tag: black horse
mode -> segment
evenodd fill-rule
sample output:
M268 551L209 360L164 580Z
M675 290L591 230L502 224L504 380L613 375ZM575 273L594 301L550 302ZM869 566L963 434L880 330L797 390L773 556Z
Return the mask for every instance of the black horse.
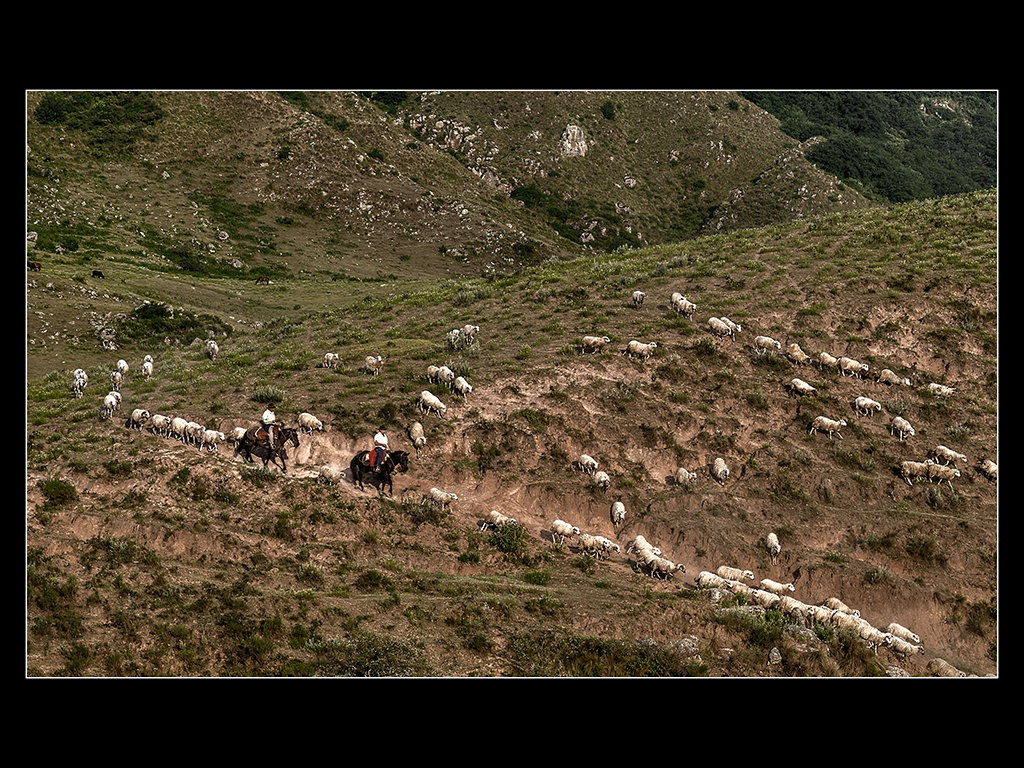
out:
M247 430L238 445L240 451L244 454L243 458L249 463L253 463L252 454L256 448L262 449L264 469L272 459L276 465L276 457L280 455L282 470L286 475L287 469L285 460L287 457L285 451L286 444L291 443L297 448L300 444L297 429L289 427L280 427L275 441L275 447L271 449L266 434L261 425L256 425Z
M405 451L389 451L383 463L383 471L379 473L369 467L368 460L369 451L361 451L353 457L350 463L350 476L352 480L361 490L365 490L363 483L368 482L375 487L387 483L389 495L393 495L393 484L392 477L399 469L404 472L408 470L409 454Z

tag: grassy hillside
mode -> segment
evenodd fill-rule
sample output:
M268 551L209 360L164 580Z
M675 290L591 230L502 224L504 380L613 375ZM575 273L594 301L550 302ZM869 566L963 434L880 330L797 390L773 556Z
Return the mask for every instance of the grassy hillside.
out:
M585 252L450 155L433 151L424 137L383 144L386 130L360 141L362 160L339 148L395 118L347 93L315 98L316 121L293 111L298 95L161 95L163 139L143 138L122 158L89 159L55 129L31 130L29 228L39 232L28 253L44 267L27 275L26 667L29 675L766 676L930 674L924 664L937 656L974 675L997 671L997 485L978 470L983 458L997 458L997 200L991 191L887 207L867 206L612 253ZM920 633L926 654L903 660L839 630L696 588L693 577L727 563L796 587L793 595L810 604L839 596L877 627L896 620ZM254 423L270 398L289 425L305 410L325 422L287 455L288 472L246 464L228 443L211 453L124 424L132 408L185 417L224 432ZM317 482L320 466L343 470L382 423L398 449L413 450L403 431L416 419L426 428L428 446L395 481L394 497ZM897 372L911 384L889 388L752 351L759 334ZM895 468L942 443L968 456L952 486L901 480ZM621 551L599 561L550 537L556 517L616 541ZM625 545L641 533L687 571L665 582L646 575ZM98 411L109 372L120 357L132 367L112 420ZM475 387L466 402L426 379L427 366L446 364ZM613 480L603 492L570 465L581 452L594 455ZM192 155L156 153L172 126L191 137ZM255 106L266 127L243 134L228 130L224 108L240 121ZM743 326L735 341L712 336L706 320L724 314ZM818 414L847 420L840 439L807 432ZM446 333L469 322L482 328L476 344L453 349ZM427 388L448 404L446 418L420 413L415 400ZM619 354L631 339L658 342L654 356L643 362ZM516 528L480 531L482 517L492 508L518 519ZM369 146L421 162L416 175L371 156ZM857 418L850 402L861 393L880 401L883 413ZM577 345L584 334L610 337L605 353L581 356ZM458 494L450 511L422 502L431 486ZM818 388L815 397L792 398L783 386L796 375ZM917 434L902 442L886 428L895 414L910 420ZM71 371L82 366L91 378L84 398L71 397ZM675 290L699 305L690 320L669 309ZM775 566L760 542L772 529L784 548ZM627 504L627 521L616 529L608 513L615 499ZM359 370L370 354L387 358L380 377ZM707 469L717 456L732 470L724 486ZM681 487L667 480L680 465L697 475ZM156 358L152 380L138 373L146 353ZM932 381L958 388L942 398L925 388ZM325 351L341 356L337 370L320 366ZM204 354L210 336L221 346L215 362ZM637 288L648 294L641 310L629 302Z

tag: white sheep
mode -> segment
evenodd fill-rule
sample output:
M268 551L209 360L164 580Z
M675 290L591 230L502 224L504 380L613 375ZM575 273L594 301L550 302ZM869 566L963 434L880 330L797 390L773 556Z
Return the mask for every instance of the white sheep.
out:
M129 365L125 360L121 359L116 362L116 369L121 375L125 380L129 371Z
M643 305L646 298L646 294L642 290L637 290L632 293L631 301L632 300L633 307L638 310L642 308Z
M722 589L726 588L725 580L716 574L706 571L702 571L696 576L694 580L698 587L702 589L717 588Z
M777 536L773 531L766 535L765 544L770 555L772 564L773 566L777 564L777 558L781 551L781 548L779 540Z
M121 387L123 383L123 374L119 371L111 371L110 378L111 386L114 391L120 391Z
M833 433L837 434L841 440L842 436L839 430L842 426L847 426L847 422L843 419L837 420L833 420L823 416L817 416L811 423L809 429L809 434L818 431L827 432L831 441Z
M818 364L820 368L838 368L839 363L839 359L825 352L821 352L818 357Z
M728 336L734 339L734 335L732 327L721 319L716 317L711 317L708 321L709 328L711 329L712 333L718 336Z
M408 435L415 448L418 458L421 451L425 446L427 441L422 424L417 421L412 424L408 430Z
M143 358L143 363L147 363L147 362L151 363L155 361L154 360L152 356L148 354Z
M927 662L926 669L934 675L942 677L963 678L967 677L967 673L958 669L945 660L938 657L935 657Z
M717 457L714 461L711 467L711 475L720 485L724 486L726 479L728 479L730 472L726 462L721 457Z
M170 436L170 427L173 418L159 414L154 414L151 418L151 429L153 433L166 437Z
M170 429L171 436L178 438L184 443L187 439L186 434L188 423L186 419L180 417L176 417L171 420Z
M685 573L685 566L681 563L676 563L656 555L649 565L650 569L650 575L657 578L657 574L664 574L663 578L667 581L674 573L678 572Z
M749 596L753 603L767 609L772 609L777 607L780 601L780 596L770 591L754 588L751 592Z
M754 575L752 571L728 566L720 566L716 572L718 576L731 581L754 580Z
M927 477L929 464L926 462L919 462L907 460L900 463L900 476L911 486L913 486L912 479L916 477Z
M450 389L452 389L456 376L454 372L450 368L445 365L443 365L438 368L437 375L437 382L446 386Z
M816 621L822 623L831 623L832 616L836 611L826 606L812 605L808 607L807 618L812 621Z
M870 417L875 412L879 412L883 409L880 403L870 398L863 396L858 396L854 402L854 407L858 415L862 415L866 414Z
M840 613L853 616L859 619L861 615L859 610L852 609L840 599L836 597L830 597L824 601L823 605L828 608Z
M342 472L340 471L325 465L320 467L318 473L317 482L324 483L330 485L335 485L340 486L342 480L344 476Z
M598 353L602 351L605 346L611 342L610 338L606 336L600 337L590 335L582 337L581 343L581 353L586 354L587 352Z
M951 480L961 476L960 471L954 467L943 465L929 461L924 462L928 465L927 470L927 475L930 482L938 477L940 483L945 480L952 491L952 485Z
M905 658L917 654L924 654L925 650L923 646L914 644L892 634L892 638L889 645L889 649L895 654Z
M631 340L622 354L632 357L638 357L645 361L651 357L658 346L656 342L644 343L635 340Z
M726 589L735 594L743 595L748 598L751 598L756 588L739 581L728 579L724 579L724 585Z
M88 375L83 369L76 369L72 384L72 389L73 393L76 398L81 398L88 384Z
M859 631L861 625L862 619L858 616L839 610L835 610L829 620L832 625L842 629L848 629L855 632Z
M435 365L429 365L427 368L427 379L432 383L440 383L439 375L440 371L440 367Z
M587 554L600 558L600 551L601 545L597 538L587 533L580 533L578 537L578 545L581 551Z
M207 341L207 354L211 361L215 361L219 353L219 346L213 339Z
M889 386L896 385L901 385L910 386L910 380L899 376L889 369L882 369L876 379L876 382L885 384Z
M446 507L451 511L451 502L459 499L456 494L445 492L433 486L423 497L423 503L432 503L439 506L443 511Z
M145 409L138 408L133 410L129 418L127 425L129 429L135 429L142 431L143 426L150 419L150 413Z
M799 378L793 378L786 387L790 395L796 394L802 396L814 396L818 391L813 386Z
M245 427L237 427L227 434L226 438L229 442L238 443L244 438L247 430Z
M579 467L581 471L591 475L598 470L599 465L598 461L589 455L585 454L581 454L574 464Z
M997 481L998 467L996 462L994 462L990 459L985 459L980 466L980 471L993 481Z
M454 392L462 396L464 401L468 401L468 395L472 392L473 388L464 377L460 376L453 381L452 388Z
M730 335L735 336L735 334L742 331L742 327L728 318L723 316L719 319L724 323L732 330Z
M950 449L943 445L939 445L929 452L929 456L934 458L941 463L947 465L951 463L956 467L958 461L966 465L967 461L966 455L958 453Z
M205 427L197 422L191 421L186 424L184 443L185 442L202 447L201 446Z
M679 467L674 471L673 480L676 485L688 485L696 481L697 477L697 473L688 471L685 467Z
M559 537L559 543L564 543L565 538L568 537L571 539L581 536L580 529L560 519L556 519L551 524L550 529L552 536L552 542L554 542L556 536Z
M419 409L427 413L433 411L443 418L446 413L447 407L432 393L427 390L425 390L420 393L418 404Z
M336 353L329 352L324 355L322 367L326 369L332 369L337 368L340 362L340 356Z
M209 452L218 451L220 443L225 441L226 438L224 433L216 430L209 429L205 429L202 434L201 442L198 448L201 450L205 447Z
M461 336L468 341L466 341L467 345L473 344L480 330L479 326L467 324L461 330Z
M781 595L787 592L791 592L795 591L795 585L792 583L782 583L769 579L762 579L759 584L761 589L767 591L772 592L776 594Z
M614 527L622 524L626 516L626 508L623 502L617 501L611 505L611 516Z
M905 641L920 644L920 637L905 627L897 623L893 622L886 627L886 631L892 635Z
M301 412L298 417L298 432L301 434L312 434L313 431L323 431L323 423L313 415L307 412Z
M790 343L787 348L787 356L795 363L799 365L808 364L811 360L810 356L802 350L798 343Z
M682 294L677 292L672 294L670 302L672 309L688 318L693 315L697 308L697 305L687 300Z
M838 366L842 377L849 373L852 377L863 378L862 374L868 373L869 366L851 358L845 357L840 357Z
M903 441L905 436L912 436L916 434L914 429L906 419L896 416L893 420L891 426L891 433L894 434L899 431L900 441Z
M627 546L627 554L635 551L639 552L643 550L649 551L656 555L660 555L661 551L660 548L654 546L642 535L637 535L633 541Z
M152 360L148 360L143 362L141 370L144 378L148 380L153 376L154 372L154 364Z
M607 491L611 484L610 476L604 471L596 471L592 477L593 483L605 491Z
M762 355L766 352L781 351L781 342L778 341L768 336L760 335L755 337L754 342L754 348L758 355Z
M108 393L104 398L101 408L104 415L108 418L112 418L113 414L119 407L121 402L118 398L114 397L113 393Z
M600 535L594 535L593 537L598 543L601 552L607 553L613 551L616 553L620 553L620 546L616 543L605 537Z
M860 638L864 640L869 647L877 654L879 647L883 647L890 646L895 637L891 634L874 627L867 622L863 622L857 627L857 632Z
M795 598L782 594L776 606L777 610L789 616L797 616L801 619L806 618L809 612L810 606Z
M927 385L926 389L937 396L946 397L956 394L957 389L932 382Z
M496 529L503 526L512 525L517 525L516 519L507 516L495 510L491 510L485 517L479 530L483 531L489 526Z
M379 375L383 367L384 359L380 355L376 356L365 356L363 370L364 371L374 376Z

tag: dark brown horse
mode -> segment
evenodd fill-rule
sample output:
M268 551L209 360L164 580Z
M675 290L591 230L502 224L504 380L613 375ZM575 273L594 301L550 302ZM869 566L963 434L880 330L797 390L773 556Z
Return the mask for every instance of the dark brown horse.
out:
M280 456L282 471L287 474L285 445L291 442L296 448L300 445L297 429L289 427L280 427L275 438L275 447L271 449L267 435L262 425L256 425L247 430L238 444L238 448L242 453L245 461L253 463L252 454L257 448L261 449L264 467L267 468L270 461L276 463L276 457Z
M350 461L350 476L352 480L361 490L365 490L363 483L367 482L373 485L382 487L386 482L389 495L393 495L393 484L392 477L399 469L404 472L408 470L409 456L408 452L402 451L389 451L383 463L382 471L378 472L370 468L368 462L369 451L361 451Z

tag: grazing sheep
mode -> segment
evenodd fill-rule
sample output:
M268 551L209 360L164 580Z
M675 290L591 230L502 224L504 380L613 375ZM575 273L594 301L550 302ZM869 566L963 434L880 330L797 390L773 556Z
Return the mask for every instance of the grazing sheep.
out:
M823 352L818 355L818 364L819 368L838 368L839 364L839 359L827 353Z
M702 589L717 588L722 589L726 588L725 579L713 573L706 571L702 571L696 576L694 580L698 587Z
M342 480L344 476L342 472L325 465L320 467L318 473L317 482L333 485L340 486Z
M720 485L724 486L726 480L729 476L730 472L724 460L720 456L714 460L714 461L711 467L711 473L713 477Z
M880 412L882 408L881 404L868 397L860 396L854 400L854 407L858 415L862 415L866 414L870 417L874 412Z
M111 386L114 391L120 391L123 381L123 374L117 370L111 372L110 377Z
M967 464L967 459L965 455L956 452L943 445L939 445L929 452L929 457L933 457L940 463L947 465L951 463L956 467L956 461Z
M458 499L456 494L442 491L435 487L429 490L422 498L424 503L431 503L440 506L442 512L446 507L451 511L451 502Z
M631 299L634 308L638 310L642 308L643 305L646 298L646 294L643 291L637 290L633 292Z
M602 351L605 346L611 342L610 338L606 336L601 337L591 336L583 336L581 342L581 354L586 354L587 352L598 353Z
M914 644L900 638L892 634L889 646L890 651L899 656L905 658L917 654L924 654L925 650L923 646Z
M920 644L920 637L905 627L897 623L893 622L886 627L886 631L892 635L905 641Z
M899 431L900 441L903 441L905 436L912 436L916 434L914 428L910 425L908 421L896 415L893 420L891 426L892 435Z
M771 558L771 562L773 566L777 564L777 558L781 551L780 541L774 532L770 532L766 537L765 542L766 546Z
M843 614L854 616L856 618L860 618L861 615L859 610L854 610L847 605L840 599L836 597L830 597L824 601L823 605L826 607Z
M440 367L435 365L429 365L427 368L427 379L432 383L440 383L439 380Z
M912 479L916 477L928 477L928 471L929 463L912 461L907 460L900 463L900 476L911 486L913 486Z
M945 480L952 491L952 485L951 480L961 476L960 471L954 467L935 463L929 460L925 462L927 465L927 475L930 482L938 477L940 483Z
M737 333L741 332L742 328L739 324L735 323L728 318L724 316L720 318L721 322L725 323L731 330L731 334L733 337Z
M817 392L816 388L799 378L793 378L786 387L790 395L791 396L795 394L802 396L814 396Z
M795 363L799 365L807 364L811 362L810 356L802 350L798 343L790 343L787 348L787 356Z
M468 401L468 395L472 392L473 388L466 380L464 377L460 376L453 381L452 388L454 392L462 396L464 401Z
M489 526L496 529L503 526L510 525L516 525L517 521L513 518L507 516L495 510L488 512L483 521L481 527L481 531L485 530Z
M224 442L226 438L224 433L219 431L207 429L203 431L201 442L198 448L201 450L205 447L209 451L219 451L219 443Z
M838 362L838 365L841 375L844 376L848 373L852 376L858 378L863 378L862 374L868 373L869 366L858 361L847 357L841 357Z
M462 337L467 340L467 345L473 344L480 330L479 326L467 324L461 330Z
M685 467L678 467L673 476L674 483L677 485L688 485L696 481L698 475L694 472L690 472Z
M312 434L313 431L323 431L323 423L313 415L307 412L301 412L298 417L298 432L301 434Z
M115 397L113 393L108 393L104 398L101 408L104 415L108 418L112 418L113 414L119 407L121 402L119 398Z
M831 441L833 433L837 434L841 440L843 436L839 432L840 427L847 426L847 422L842 419L836 421L823 416L817 416L811 423L809 429L809 434L818 431L827 432Z
M379 375L383 367L384 359L379 355L377 356L366 356L364 360L364 365L362 370L374 376Z
M718 576L733 581L754 580L754 575L752 571L728 566L720 566L716 571Z
M207 354L211 361L215 361L219 353L219 346L213 339L207 341Z
M606 491L610 488L611 482L609 475L603 471L596 471L592 477L594 484Z
M438 368L437 375L437 382L446 386L451 390L453 386L456 376L454 372L448 367L443 365Z
M143 363L141 368L142 372L144 378L148 380L153 376L154 370L154 364L152 360L148 360Z
M627 554L636 551L638 552L644 550L649 551L656 555L660 555L661 551L660 548L653 546L643 535L637 535L633 541L627 546Z
M697 309L697 305L688 301L681 293L673 293L670 301L672 309L688 318L692 316Z
M151 418L151 424L150 426L153 433L166 437L170 436L170 432L172 417L168 417L160 414L154 414Z
M338 354L329 352L324 355L322 367L326 369L332 369L337 368L340 362L340 358Z
M638 357L645 361L651 357L657 347L657 342L643 343L636 340L631 340L622 354L632 357Z
M422 424L417 421L412 424L408 430L408 435L415 448L417 454L417 458L419 458L420 453L427 441Z
M432 393L427 390L420 392L418 403L419 410L429 413L433 411L443 418L446 412L446 406Z
M581 536L580 529L560 519L556 519L550 526L550 530L552 534L552 540L554 543L555 536L559 537L559 543L564 543L565 537L573 538Z
M985 459L980 466L980 471L993 481L997 481L998 467L996 462L994 462L990 459Z
M967 673L958 669L943 659L936 657L927 662L926 669L934 675L942 677L963 678L967 677Z
M795 585L792 583L782 583L769 579L764 579L760 581L760 589L780 595L784 594L786 592L791 592L795 591Z
M128 420L127 427L130 429L135 429L142 431L143 426L150 419L150 413L145 409L134 409L131 414Z
M708 321L709 327L713 334L718 336L734 338L734 335L732 327L721 319L716 317L711 317Z
M613 526L617 526L623 523L626 515L626 509L624 504L620 501L615 501L611 507L611 515Z
M950 396L956 393L957 389L932 382L927 385L926 389L937 396L946 397Z
M758 355L762 355L766 352L781 351L781 342L767 336L760 335L755 337L754 342L754 348Z
M586 454L581 454L575 463L581 470L590 475L597 471L599 464L594 458Z
M910 385L910 380L899 376L889 369L882 369L879 373L875 383L881 383L889 386L896 385Z

